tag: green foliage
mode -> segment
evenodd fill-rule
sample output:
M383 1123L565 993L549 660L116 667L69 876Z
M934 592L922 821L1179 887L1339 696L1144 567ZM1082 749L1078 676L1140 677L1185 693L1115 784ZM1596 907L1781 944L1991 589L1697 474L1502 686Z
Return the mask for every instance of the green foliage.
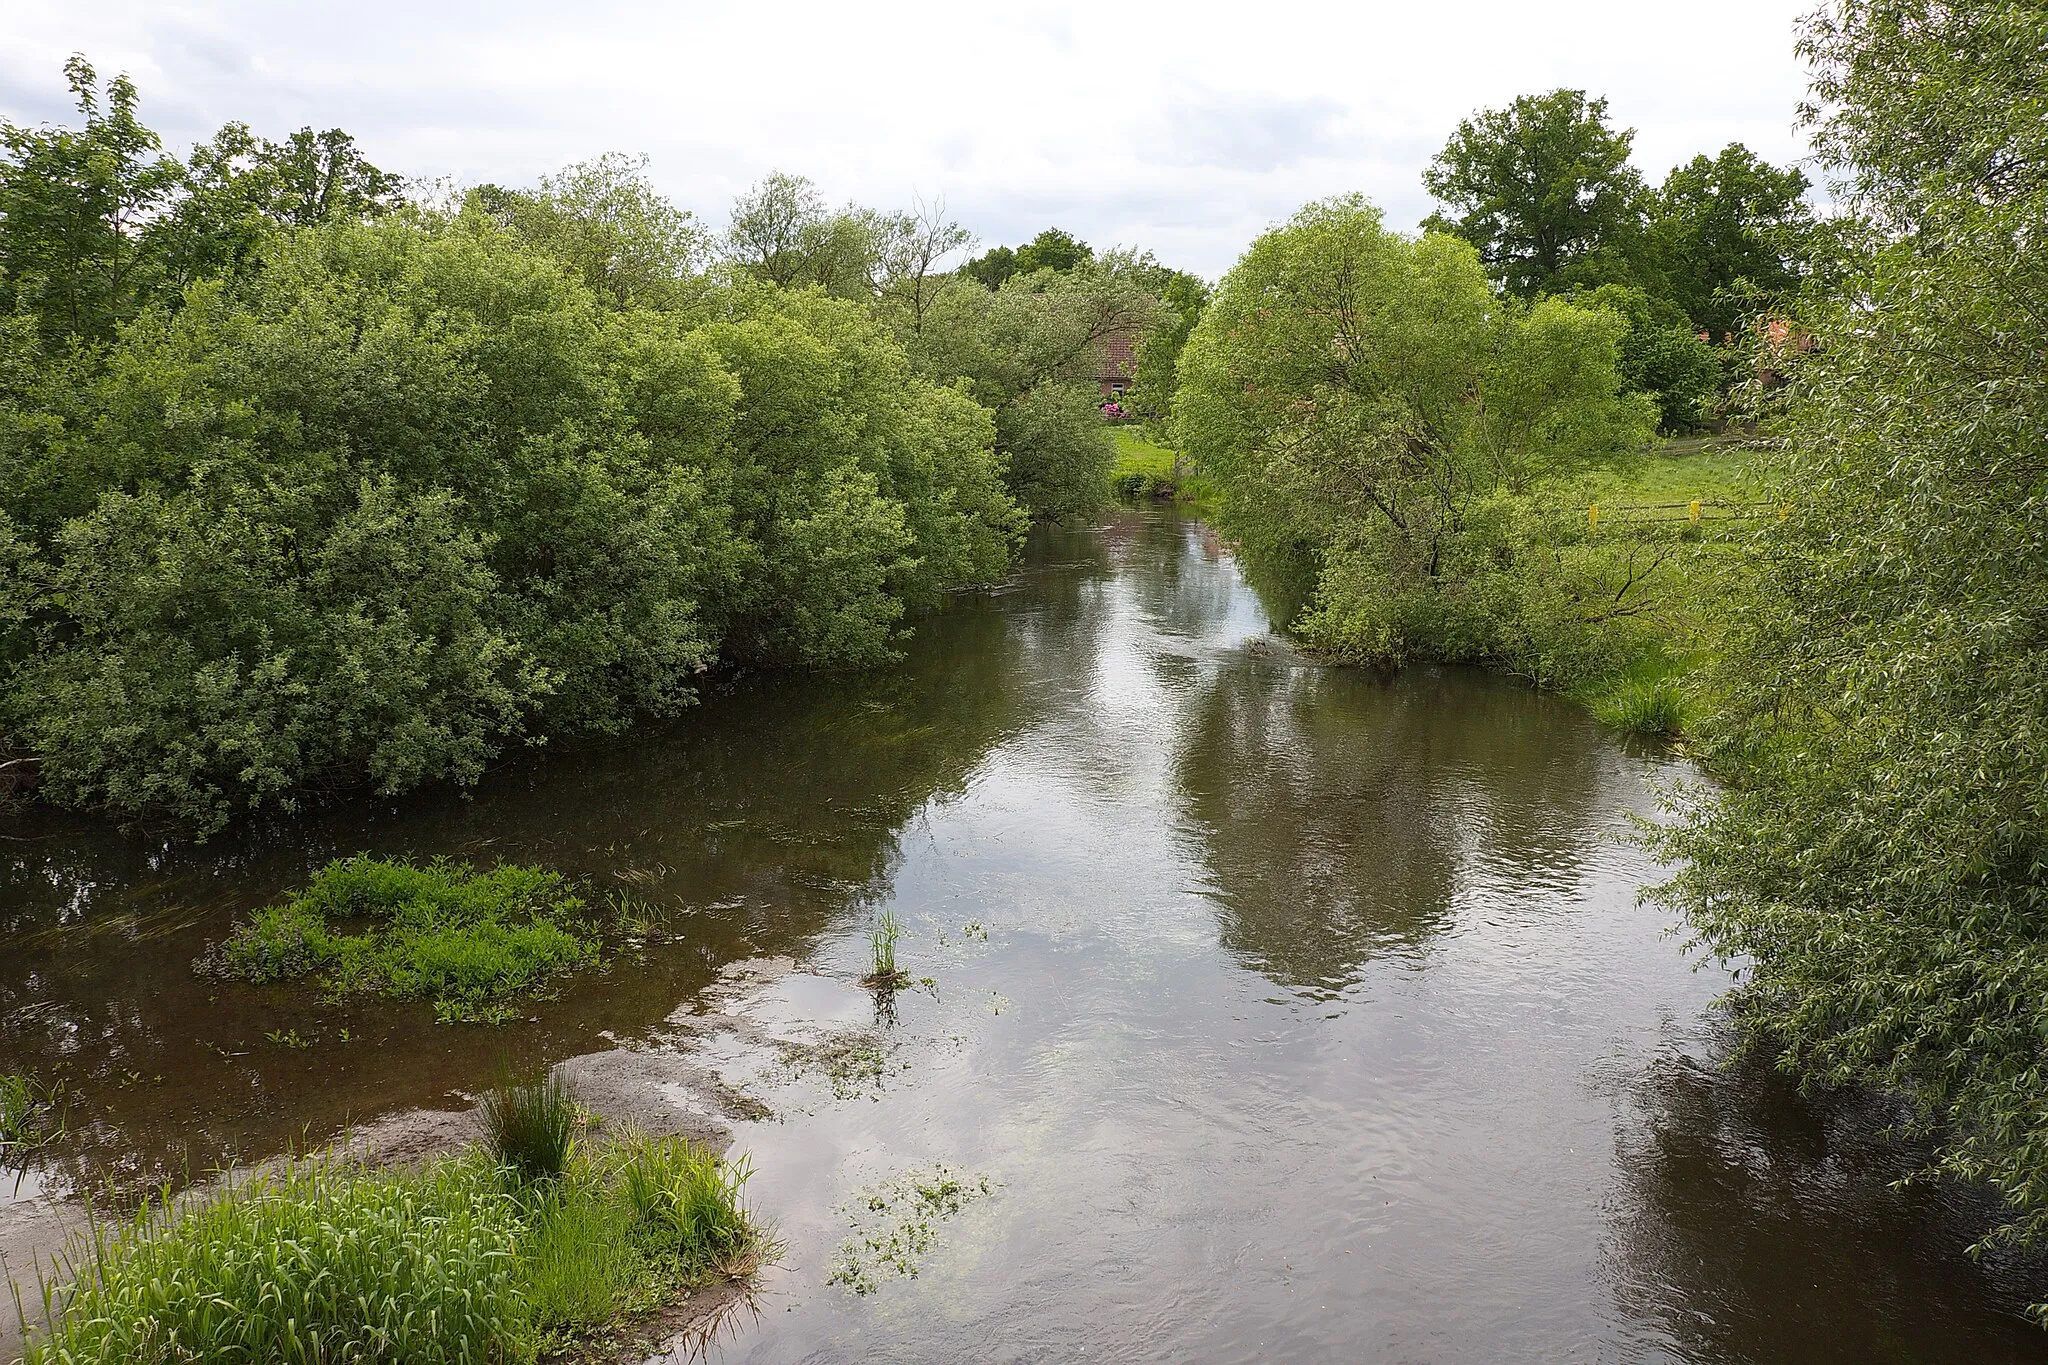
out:
M1296 626L1315 647L1356 662L1391 664L1416 656L1491 662L1552 686L1570 686L1611 671L1636 648L1634 619L1648 563L1616 561L1585 534L1583 507L1569 481L1632 461L1651 425L1647 400L1623 393L1617 369L1622 318L1552 298L1527 306L1498 297L1471 246L1439 234L1411 242L1383 229L1378 212L1359 198L1316 202L1256 243L1225 279L1186 349L1175 421L1180 449L1225 490L1224 519L1256 559L1309 562L1320 583L1314 605Z
M536 191L523 193L486 185L471 191L467 202L474 211L487 214L528 243L573 269L592 293L614 307L682 308L696 301L699 292L693 269L709 249L708 235L689 212L677 208L657 193L647 176L647 157L610 153L543 177Z
M486 1144L501 1165L526 1182L560 1177L568 1167L574 1148L578 1111L568 1085L552 1072L538 1079L523 1082L507 1079L485 1095L481 1109Z
M328 864L299 895L258 911L229 935L210 964L224 976L261 983L315 976L332 992L370 991L402 999L429 998L442 1022L502 1022L511 1017L516 1000L543 990L555 978L598 961L599 947L577 916L584 907L560 874L508 863L479 874L467 864L436 860L424 866L360 856ZM366 921L363 932L345 932L341 925Z
M1687 320L1708 331L1714 341L1746 334L1759 314L1784 307L1798 287L1801 271L1813 248L1813 221L1803 198L1809 182L1797 167L1773 168L1739 143L1731 143L1712 159L1702 155L1670 172L1656 196L1648 246L1661 287Z
M1584 91L1561 89L1538 96L1520 96L1505 109L1487 109L1464 121L1424 175L1426 188L1458 215L1433 217L1424 227L1460 236L1478 249L1490 272L1511 293L1524 298L1631 279L1639 253L1647 193L1639 173L1628 163L1634 132L1609 127L1605 98L1588 99Z
M1967 3L1932 11L1885 0L1843 0L1812 18L1806 31L1825 148L1867 224L1843 295L1807 303L1799 319L1818 344L1768 357L1785 372L1778 481L1798 496L1795 515L1759 549L1715 686L1725 703L1707 731L1706 755L1733 783L1694 802L1661 846L1685 862L1661 894L1689 916L1702 948L1742 964L1734 1019L1789 1072L1819 1085L1879 1085L1904 1094L1936 1141L1939 1170L1998 1189L2011 1219L1992 1239L2037 1242L2048 1229L2048 1111L2040 1104L2043 1039L2048 1036L2048 730L2048 531L2040 514L2048 408L2038 357L2048 350L2048 237L2038 74L2048 18L2038 7Z
M148 1204L125 1229L97 1230L88 1252L72 1267L78 1278L49 1337L29 1346L29 1365L100 1365L187 1360L259 1360L295 1363L361 1359L476 1363L530 1359L528 1310L518 1291L519 1213L486 1164L439 1162L423 1173L373 1173L332 1160L315 1160L276 1176L255 1177L194 1208L179 1213L168 1198Z
M682 1137L642 1138L625 1143L618 1177L641 1234L654 1248L698 1272L731 1265L755 1245L759 1234L741 1202L741 1192L751 1172L747 1162L730 1163L706 1147Z
M73 55L64 69L84 126L32 129L0 120L0 286L0 314L25 314L36 318L46 346L57 351L71 338L102 342L142 306L158 283L158 268L144 244L147 226L174 191L180 169L159 154L160 140L139 120L137 87L124 75L109 81L102 93L97 73L83 57Z
M964 381L965 390L994 413L997 446L1007 461L1007 484L1018 502L1036 516L1055 517L1095 510L1106 498L1115 449L1100 415L1096 375L1099 349L1111 336L1143 337L1160 309L1150 282L1158 269L1143 259L1119 252L1060 272L1047 269L1012 277L994 293L969 286L938 296L913 344L913 355L927 375Z
M1157 319L1137 347L1134 383L1126 401L1156 432L1170 417L1177 382L1178 360L1212 294L1206 282L1188 272L1163 270L1155 288L1160 303Z
M1659 430L1675 434L1693 430L1704 421L1721 379L1721 364L1712 346L1702 339L1677 305L1652 297L1634 286L1610 284L1573 297L1576 302L1609 309L1627 320L1628 328L1620 340L1619 372L1629 389L1650 395L1657 402Z
M1060 273L1067 272L1094 260L1094 251L1088 244L1057 228L1049 228L1042 231L1031 241L1016 249L998 246L964 263L961 272L990 290L997 290L1012 277L1048 270Z
M41 762L45 798L135 816L169 815L204 833L251 807L291 807L307 789L364 783L391 794L434 781L472 782L507 746L625 726L687 706L698 674L722 657L824 667L885 660L904 609L1001 575L1021 529L988 413L961 392L926 381L867 307L745 284L724 289L684 279L690 225L651 199L633 164L609 160L566 172L494 218L478 196L461 215L264 228L239 274L190 286L175 309L145 308L98 359L53 362L18 321L0 331L0 592L0 731Z

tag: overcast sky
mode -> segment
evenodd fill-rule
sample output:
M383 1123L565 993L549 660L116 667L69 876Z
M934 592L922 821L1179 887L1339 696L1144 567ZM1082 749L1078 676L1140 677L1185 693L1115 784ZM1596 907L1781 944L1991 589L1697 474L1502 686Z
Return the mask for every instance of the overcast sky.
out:
M145 119L179 152L232 118L274 137L307 124L351 131L378 165L407 175L522 185L565 163L612 149L650 154L652 176L675 201L722 227L733 194L773 168L809 175L831 199L891 208L936 198L986 243L1017 242L1054 223L1098 245L1147 246L1168 263L1217 276L1263 228L1313 197L1359 189L1407 228L1432 209L1420 173L1463 115L1564 84L1610 97L1613 119L1637 130L1636 163L1654 179L1692 156L1738 140L1779 164L1807 154L1792 125L1806 78L1792 51L1794 22L1811 0L1731 0L1686 6L1609 2L1313 3L1008 3L989 13L961 3L675 3L370 0L344 5L0 0L0 115L29 124L71 117L60 65L73 51L138 81Z

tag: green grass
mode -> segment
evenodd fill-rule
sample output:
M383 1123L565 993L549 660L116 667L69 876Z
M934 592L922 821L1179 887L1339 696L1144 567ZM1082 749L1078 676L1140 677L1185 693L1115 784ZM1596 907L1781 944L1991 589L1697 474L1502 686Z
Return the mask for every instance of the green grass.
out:
M51 1089L39 1086L27 1075L0 1073L0 1168L24 1163L30 1155L48 1143L56 1133L58 1126L54 1093Z
M55 1313L55 1331L29 1348L27 1365L104 1365L134 1361L273 1361L293 1365L348 1359L462 1363L529 1358L530 1318L519 1293L518 1246L524 1223L490 1163L477 1160L442 1162L423 1172L375 1172L334 1160L312 1160L276 1177L258 1178L183 1213L164 1200L153 1202L117 1231L98 1228L73 1270L77 1287Z
M581 914L585 907L559 873L509 863L479 874L467 864L440 860L423 865L361 856L329 863L298 895L259 911L232 932L211 962L222 975L260 983L314 977L331 993L372 992L398 998L431 1000L441 1022L502 1022L516 1015L516 1001L543 993L557 977L597 962L600 947Z
M729 1163L705 1147L679 1137L634 1139L622 1145L621 1183L643 1236L663 1255L673 1257L683 1266L698 1270L728 1265L745 1253L756 1233L739 1197L751 1171L745 1162Z
M1687 441L1662 441L1637 468L1599 488L1598 495L1618 503L1685 503L1697 498L1707 503L1740 504L1753 503L1761 496L1752 453L1739 447Z
M499 1162L524 1182L560 1177L567 1168L574 1148L578 1116L576 1104L566 1084L552 1072L538 1080L523 1082L506 1081L487 1094L481 1107L486 1143Z
M1131 499L1170 495L1199 514L1210 512L1220 503L1220 489L1200 474L1183 472L1177 480L1174 473L1175 451L1146 438L1141 427L1123 426L1112 430L1117 449L1117 458L1112 482L1119 496Z
M259 1361L298 1365L341 1360L521 1364L546 1355L612 1354L635 1319L717 1279L750 1277L774 1247L741 1203L749 1169L680 1139L628 1137L612 1149L572 1155L558 1180L518 1183L481 1147L416 1168L378 1170L331 1157L310 1159L186 1209L160 1198L119 1227L95 1226L71 1263L72 1294L45 1293L42 1330L32 1324L27 1365L114 1365L118 1362Z
M871 971L863 978L863 984L879 990L892 990L905 983L906 977L897 967L895 949L901 935L901 922L892 910L885 910L876 916L868 935Z

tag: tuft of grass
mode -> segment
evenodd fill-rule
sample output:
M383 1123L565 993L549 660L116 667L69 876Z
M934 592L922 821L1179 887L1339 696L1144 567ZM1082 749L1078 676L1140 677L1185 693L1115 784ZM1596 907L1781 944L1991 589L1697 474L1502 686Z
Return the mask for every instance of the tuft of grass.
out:
M0 1168L24 1165L29 1156L53 1140L59 1131L54 1088L40 1086L25 1074L0 1073Z
M906 983L908 975L899 970L896 960L896 947L902 932L901 922L892 910L884 910L875 918L868 935L871 959L871 970L863 979L863 984L877 990L891 991Z
M1665 677L1653 679L1628 679L1619 684L1610 694L1595 703L1594 710L1601 720L1617 730L1651 737L1674 738L1684 733L1686 724L1686 701L1682 690L1674 679Z
M304 1365L340 1360L401 1360L426 1364L531 1359L529 1313L518 1291L517 1246L523 1226L517 1205L503 1190L492 1167L481 1161L447 1161L418 1172L375 1172L334 1159L313 1159L276 1176L256 1178L183 1212L167 1197L152 1201L118 1230L97 1226L70 1266L75 1285L61 1308L44 1301L50 1331L29 1346L26 1365L109 1365L131 1361L242 1360Z
M486 1095L481 1106L486 1143L501 1165L525 1182L559 1177L567 1170L575 1145L578 1111L571 1091L558 1075L551 1072L540 1079L524 1082L506 1080Z
M720 1271L742 1262L761 1239L742 1202L741 1192L752 1171L745 1158L731 1163L705 1147L680 1137L634 1139L626 1145L620 1180L640 1230L651 1246L693 1271Z
M599 945L580 915L585 906L558 872L506 863L481 874L467 864L438 859L426 864L359 856L330 863L299 893L240 924L205 964L223 976L262 983L316 976L331 993L374 992L397 998L428 998L441 1022L502 1023L516 1016L515 1001L542 993L555 978L598 961Z

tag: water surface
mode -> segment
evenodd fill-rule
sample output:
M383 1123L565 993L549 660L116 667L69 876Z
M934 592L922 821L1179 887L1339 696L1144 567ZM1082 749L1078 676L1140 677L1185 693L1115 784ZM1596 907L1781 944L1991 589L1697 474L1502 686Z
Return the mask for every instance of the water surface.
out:
M1226 553L1199 524L1150 511L1035 538L1015 580L919 623L901 666L863 678L743 679L671 727L604 750L533 757L496 774L478 795L344 808L193 849L42 817L8 827L0 916L0 1065L64 1079L78 1134L43 1181L134 1182L327 1136L349 1120L460 1100L500 1066L622 1044L703 1049L775 1116L737 1124L756 1199L789 1248L767 1280L762 1312L715 1348L720 1360L2020 1360L2048 1354L2020 1309L2048 1291L2038 1267L1966 1261L1983 1205L1953 1192L1891 1189L1916 1160L1881 1137L1885 1106L1870 1100L1803 1101L1757 1067L1725 1069L1710 1005L1726 978L1686 960L1664 914L1635 900L1656 871L1621 835L1675 767L1620 745L1571 705L1471 671L1414 669L1390 680L1297 660ZM361 850L543 861L674 910L668 939L619 958L510 1030L435 1027L424 1009L327 1005L302 993L207 982L188 967L239 913L297 884L326 858ZM935 1163L992 1180L997 1192L944 1223L919 1272L861 1297L826 1282L857 1191ZM881 1074L836 1078L744 1041L711 1045L698 1022L731 963L766 957L800 963L738 1006L811 1037L871 1039ZM883 1016L856 987L871 917L885 908L903 920L902 964L931 985L899 994Z

